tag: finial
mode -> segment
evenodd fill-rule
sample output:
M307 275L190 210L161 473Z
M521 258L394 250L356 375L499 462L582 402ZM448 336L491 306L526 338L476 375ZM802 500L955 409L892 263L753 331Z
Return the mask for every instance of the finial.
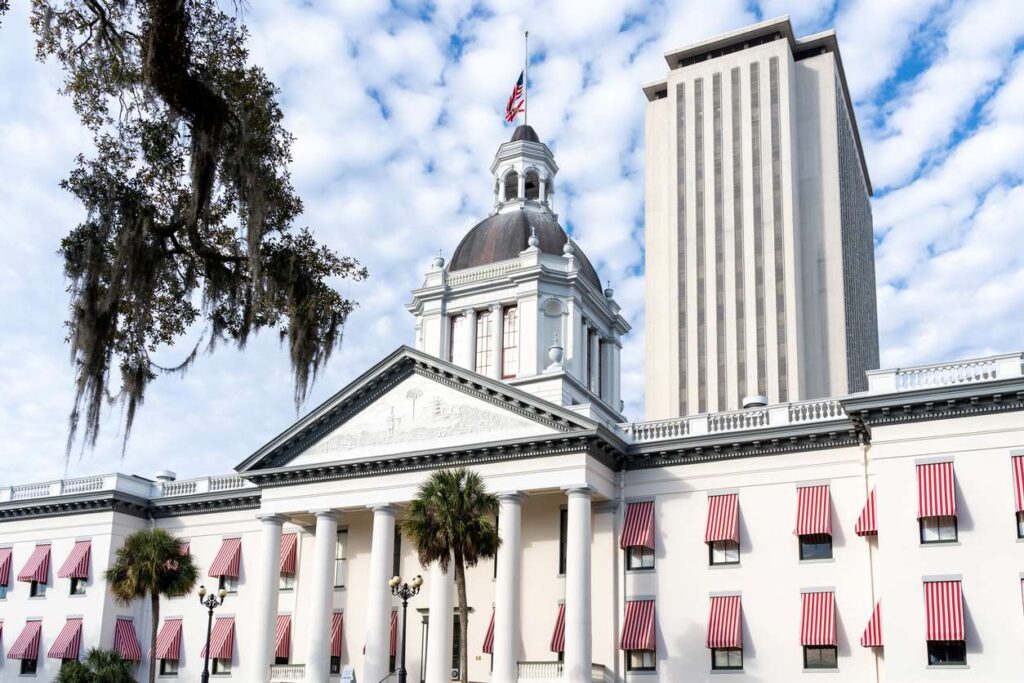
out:
M531 226L531 234L528 240L529 247L533 248L537 248L539 245L539 240L536 235L536 231L535 226Z
M604 294L607 299L612 299L614 295L614 290L612 289L610 279L606 283L606 287L604 291Z
M445 260L442 255L442 250L439 249L437 255L433 260L433 268L439 270L443 268L445 264Z
M567 240L563 246L563 255L567 257L574 257L574 248L571 240L567 239Z

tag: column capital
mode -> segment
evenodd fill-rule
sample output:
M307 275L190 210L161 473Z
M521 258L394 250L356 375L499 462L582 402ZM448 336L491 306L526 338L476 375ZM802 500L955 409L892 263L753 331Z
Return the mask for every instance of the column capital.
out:
M271 513L260 513L255 516L263 523L268 524L281 525L288 520L288 516L278 513Z
M594 491L589 485L584 484L582 485L562 487L562 491L568 496L585 496L588 498L592 498Z
M381 503L379 504L367 505L365 509L372 510L375 514L380 513L389 513L393 516L398 508L393 503Z
M309 511L312 515L313 514L318 518L329 519L337 521L339 515L339 511L329 508L322 508L320 509L313 509Z
M514 490L509 491L503 491L495 494L499 501L520 502L526 497L522 491Z

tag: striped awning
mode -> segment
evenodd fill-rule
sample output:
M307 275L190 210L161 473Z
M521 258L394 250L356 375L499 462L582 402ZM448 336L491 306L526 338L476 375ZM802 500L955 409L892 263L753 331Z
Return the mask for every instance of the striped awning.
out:
M641 600L639 601L627 601L620 645L620 649L627 651L638 650L655 651L655 600Z
M881 624L880 600L875 606L870 619L861 637L860 641L861 647L883 647L883 642Z
M802 593L801 646L837 646L834 605L834 593L828 591Z
M186 540L183 540L179 542L180 548L180 554L184 556L190 554L190 541Z
M58 578L69 578L86 579L88 576L88 571L91 548L91 541L77 541L69 555L58 571Z
M210 638L210 659L232 659L233 649L234 627L234 617L222 617L215 620ZM206 657L206 646L204 645L201 652L201 656Z
M564 652L565 646L565 605L563 603L558 605L558 610L554 627L550 643L550 651L555 653Z
M933 641L951 640L956 641L964 640L964 627L961 582L956 579L946 581L929 581L924 583L925 602L927 626L926 633L926 640Z
M493 654L494 636L494 626L495 614L492 608L492 613L488 628L486 632L482 650L486 654Z
M640 547L655 548L655 534L654 501L632 503L628 504L619 548Z
M18 575L17 581L46 583L49 571L50 551L50 544L41 544L36 546L32 554Z
M954 467L952 461L917 465L917 474L919 509L918 518L945 516L956 516Z
M392 609L390 621L390 644L389 655L393 657L397 656L398 632L398 611Z
M729 540L739 543L739 537L738 494L708 496L708 512L705 536L705 543Z
M48 652L47 657L51 659L78 659L80 650L82 634L82 617L67 618L68 619L50 648Z
M831 535L830 490L828 485L802 487L798 489L798 495L797 518L794 533L799 536L803 535L824 534Z
M12 555L12 548L8 547L9 548L0 548L0 586L9 586Z
M876 489L872 488L862 512L855 525L855 533L860 536L866 536L877 535L878 531L877 527L876 510Z
M1017 512L1024 512L1024 456L1015 456L1011 459L1014 476L1015 506Z
M291 622L291 615L278 615L276 620L275 639L275 657L284 657L286 658L290 656Z
M288 533L282 535L280 554L280 574L296 574L297 558L297 545L298 533Z
M174 660L180 659L181 644L182 638L182 620L179 618L165 620L158 634L156 644L156 658Z
M741 623L741 596L712 596L711 601L706 646L711 649L722 648L742 648Z
M343 613L339 612L332 613L330 645L330 656L335 657L342 657Z
M7 659L37 659L39 654L40 639L42 623L39 619L32 621L27 621L22 631L7 654Z
M114 636L114 645L113 649L121 655L125 660L132 661L140 661L142 658L141 648L134 627L133 621L129 618L122 618L120 617L116 619Z
M209 569L208 576L213 577L219 577L224 576L232 578L238 578L240 572L241 550L241 538L230 538L223 540L222 544L214 560Z

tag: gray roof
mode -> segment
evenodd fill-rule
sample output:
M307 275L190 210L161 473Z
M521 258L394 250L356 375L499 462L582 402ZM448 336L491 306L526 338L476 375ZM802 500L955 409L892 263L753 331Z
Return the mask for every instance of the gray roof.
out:
M539 137L533 128L528 125L519 125L514 131L511 140L512 142L521 141L540 142Z

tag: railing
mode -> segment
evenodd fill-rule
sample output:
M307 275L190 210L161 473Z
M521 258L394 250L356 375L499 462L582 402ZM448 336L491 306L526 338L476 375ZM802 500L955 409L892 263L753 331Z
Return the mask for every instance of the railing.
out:
M642 442L683 437L689 435L689 423L688 418L675 418L672 419L642 422L627 423L620 425L624 432L635 442Z
M51 492L51 485L47 483L35 484L12 486L10 492L10 500L24 500L49 496Z
M1024 353L1019 352L966 360L953 363L942 363L873 371L867 372L870 393L898 392L929 388L967 384L1024 376Z
M271 665L270 670L270 679L271 683L283 683L299 681L303 681L305 677L304 664L289 664L285 665Z
M518 680L556 680L562 678L563 670L563 663L556 661L528 661L524 662L518 662Z
M143 478L117 474L102 475L6 487L0 487L0 502L10 502L95 492L120 490L139 496L152 499L208 493L215 493L247 488L257 488L254 484L236 475L224 475L177 481L164 481L152 482Z
M793 424L838 419L845 417L846 415L839 401L830 399L797 402L789 404L789 422Z
M182 481L176 481L164 482L160 484L160 492L162 497L170 497L184 495L190 495L196 493L199 483L195 480L184 480Z
M515 258L502 262L470 269L458 271L449 274L447 278L447 282L448 286L463 284L480 280L499 276L516 270L520 268L521 264L519 259Z
M768 426L769 419L768 410L763 408L754 408L708 415L708 432L712 433L743 430Z
M592 664L592 683L613 683L614 681L611 671L607 669L604 665L596 664Z

